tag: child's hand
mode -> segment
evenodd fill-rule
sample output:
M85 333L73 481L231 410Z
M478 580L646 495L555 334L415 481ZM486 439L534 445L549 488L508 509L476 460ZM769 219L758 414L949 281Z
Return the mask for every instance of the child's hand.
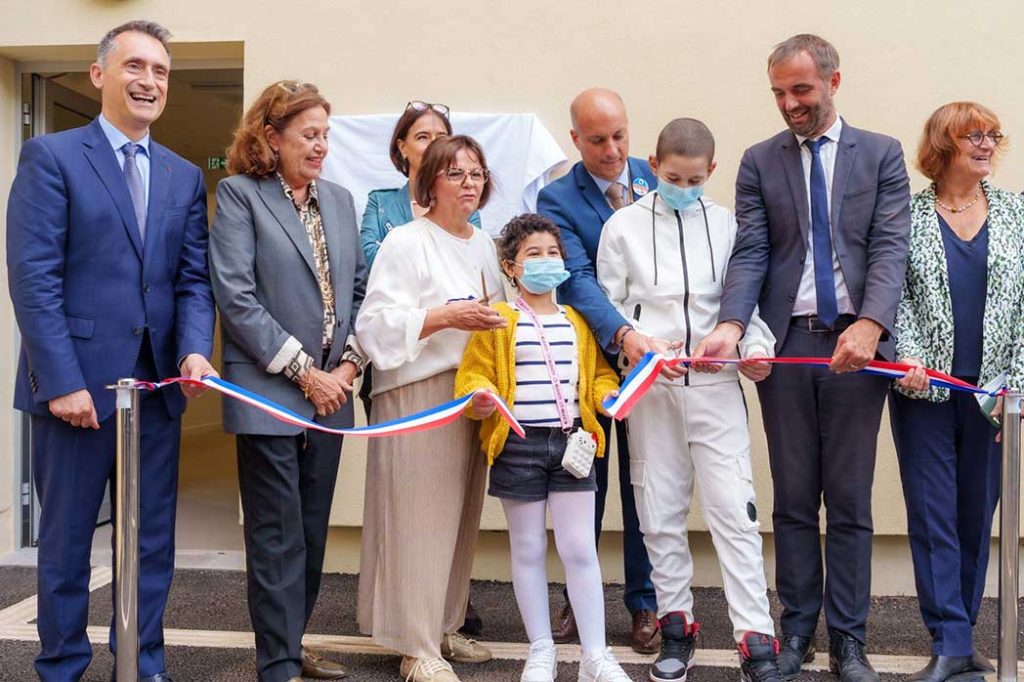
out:
M475 419L485 419L489 417L494 413L496 406L489 394L483 393L476 393L472 400L472 412Z
M617 390L613 390L605 395L597 407L599 413L605 416L611 416L604 407L604 403L608 402L618 397L619 393Z
M748 379L754 382L758 382L766 378L772 372L772 363L764 362L751 361L755 358L763 358L767 356L763 351L756 351L739 363L739 372Z

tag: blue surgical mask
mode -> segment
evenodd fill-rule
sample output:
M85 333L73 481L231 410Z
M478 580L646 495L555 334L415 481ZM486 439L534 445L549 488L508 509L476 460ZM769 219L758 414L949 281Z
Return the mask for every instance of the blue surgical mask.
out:
M520 285L532 294L541 294L551 291L569 278L570 274L564 267L564 262L561 258L553 257L541 257L528 259L522 263L524 271L522 276L518 278Z
M669 207L677 211L684 210L700 199L703 195L704 189L703 185L683 187L659 180L657 187L657 193Z

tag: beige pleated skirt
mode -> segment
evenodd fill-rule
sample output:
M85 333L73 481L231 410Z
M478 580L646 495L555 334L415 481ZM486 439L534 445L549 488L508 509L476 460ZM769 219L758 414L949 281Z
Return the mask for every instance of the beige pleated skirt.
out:
M464 621L470 579L484 496L486 461L479 449L477 422L462 418L442 428L401 436L369 439L357 615L360 629L379 644L411 657L441 657L440 646L444 633L456 631ZM453 399L455 371L451 371L374 396L371 420L372 424L406 416Z

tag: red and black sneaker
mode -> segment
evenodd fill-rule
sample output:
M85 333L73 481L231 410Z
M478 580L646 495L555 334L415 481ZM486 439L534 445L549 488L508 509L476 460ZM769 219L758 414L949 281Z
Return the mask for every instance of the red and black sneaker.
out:
M696 636L699 630L699 623L688 624L684 612L672 612L659 619L659 627L662 637L660 655L650 669L649 678L654 682L685 682L688 670L693 667L695 660Z
M783 682L784 680L778 665L779 643L774 636L762 633L747 632L737 646L740 656L741 682Z

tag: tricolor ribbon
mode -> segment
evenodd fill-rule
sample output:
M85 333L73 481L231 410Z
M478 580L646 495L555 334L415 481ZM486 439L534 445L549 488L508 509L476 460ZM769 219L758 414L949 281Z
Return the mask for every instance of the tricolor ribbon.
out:
M681 365L688 366L698 359L683 357L669 357L649 351L626 378L620 387L617 397L605 401L603 405L606 411L617 420L625 419L636 404L652 386L663 367ZM1000 395L1005 392L1005 387L990 391L930 368L924 368L930 386L993 396ZM888 377L892 379L899 379L918 366L901 363L874 360L858 372ZM829 366L832 358L802 357L759 358L748 360L773 364L794 364ZM709 358L699 358L700 362L723 364L739 364L740 360L736 358Z
M178 377L158 382L136 382L135 387L144 390L155 390L174 384L190 384L212 389L256 408L285 423L330 434L375 437L393 436L429 430L449 424L459 418L463 410L477 394L481 394L489 398L514 432L525 438L523 428L502 399L490 391L480 390L470 393L451 401L405 417L367 426L338 429L326 427L296 413L258 394L218 377L208 376L200 380Z

